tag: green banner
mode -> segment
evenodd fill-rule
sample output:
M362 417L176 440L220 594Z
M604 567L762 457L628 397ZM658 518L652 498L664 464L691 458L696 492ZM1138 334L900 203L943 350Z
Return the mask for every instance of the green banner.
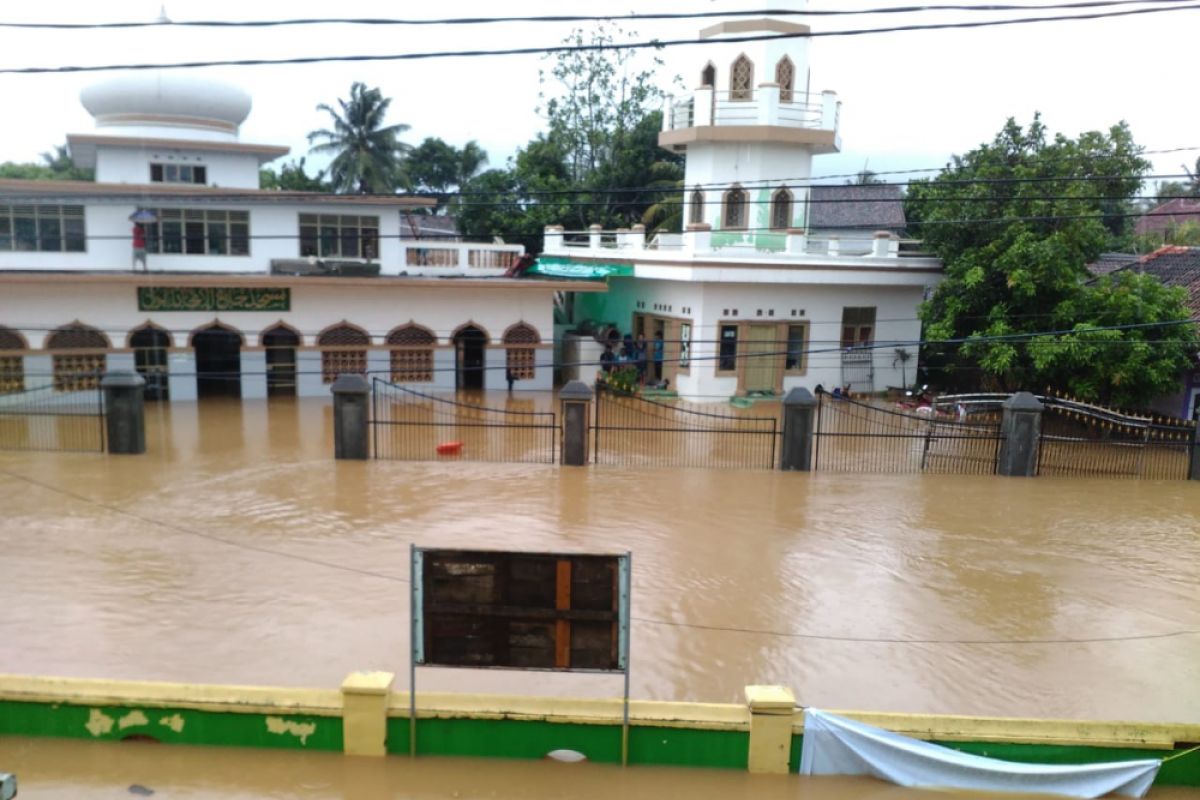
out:
M602 280L611 276L629 276L633 274L633 267L629 264L605 263L590 261L574 261L569 258L549 256L541 256L527 274L582 280Z
M137 288L138 310L146 312L184 311L205 311L244 312L263 311L290 311L290 288L244 288L155 286Z

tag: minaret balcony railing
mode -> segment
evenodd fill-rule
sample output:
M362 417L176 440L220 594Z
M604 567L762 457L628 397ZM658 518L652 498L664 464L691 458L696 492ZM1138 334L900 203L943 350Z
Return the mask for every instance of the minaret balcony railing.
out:
M828 91L817 94L783 91L775 84L765 84L754 90L724 91L703 87L696 90L691 97L668 97L664 119L664 130L674 130L710 126L754 126L767 125L814 130L837 131L841 104L834 92Z

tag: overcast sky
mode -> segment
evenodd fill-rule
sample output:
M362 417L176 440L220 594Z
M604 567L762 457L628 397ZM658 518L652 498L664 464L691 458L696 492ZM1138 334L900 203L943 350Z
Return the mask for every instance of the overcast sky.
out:
M1038 109L1051 129L1072 135L1127 119L1138 142L1151 149L1200 145L1200 117L1188 79L1166 80L1193 56L1200 11L1180 11L1136 17L968 30L898 33L816 40L811 61L813 90L832 89L841 97L843 153L817 158L814 175L852 172L866 165L877 170L936 166L992 137L1009 115L1026 123ZM539 68L549 64L535 55L412 62L270 66L197 70L242 85L254 98L254 108L241 133L242 141L289 145L296 156L307 153L306 132L327 123L314 106L345 95L354 79L376 86L393 99L390 121L410 123L409 143L434 135L456 144L478 139L496 167L543 127L536 113ZM0 31L0 67L420 51L552 45L571 30L568 24L499 24L471 27L396 27L326 26L233 30L188 28L121 31ZM175 20L346 16L411 17L511 15L621 13L635 10L617 3L574 0L455 0L441 4L361 0L317 1L171 0L166 11ZM70 132L91 131L93 123L78 101L79 90L105 74L0 76L0 160L33 160ZM91 22L154 19L160 13L158 0L45 0L39 3L4 2L0 9L2 20ZM875 15L809 19L815 31L983 17L982 13L931 12L918 15ZM713 0L643 0L635 11L696 11L779 6L788 2ZM693 77L704 62L703 45L667 50L659 82L668 89L675 74ZM641 38L688 38L709 21L683 21L634 23ZM1200 151L1152 156L1157 173L1179 173L1181 163L1193 164ZM868 8L902 4L897 0L816 0L811 8ZM1029 15L1021 12L995 12L995 18Z

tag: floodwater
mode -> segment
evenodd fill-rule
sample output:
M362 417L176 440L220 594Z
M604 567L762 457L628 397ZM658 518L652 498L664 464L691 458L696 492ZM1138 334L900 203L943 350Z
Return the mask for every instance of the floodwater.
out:
M390 798L468 799L479 798L606 800L615 797L652 800L673 796L712 800L749 796L759 800L946 800L945 791L906 790L868 778L774 776L752 775L741 771L654 767L623 768L607 765L424 757L414 761L401 757L382 759L344 757L339 754L159 745L143 743L106 743L65 740L0 738L0 768L17 773L21 800L78 800L147 796L193 800L386 800ZM1182 800L1195 797L1195 790L1171 787L1151 789L1150 800ZM1018 800L1022 795L1004 794L1008 800ZM988 795L958 793L979 799Z
M637 698L738 702L747 683L791 685L801 704L842 709L1187 722L1200 721L1200 485L1189 482L933 475L879 475L400 461L334 462L330 407L323 401L274 400L152 406L148 415L149 453L141 457L1 452L0 672L196 682L335 687L351 669L395 670L400 689L408 685L408 561L410 545L633 553L632 695ZM418 689L595 696L619 695L620 677L421 669Z

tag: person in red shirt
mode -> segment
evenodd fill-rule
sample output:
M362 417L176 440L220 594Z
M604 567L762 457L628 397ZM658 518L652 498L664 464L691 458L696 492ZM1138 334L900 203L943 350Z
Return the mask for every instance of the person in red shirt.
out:
M147 270L146 253L145 231L143 227L140 223L135 223L132 232L133 260L133 267L135 271L140 260L143 271Z

